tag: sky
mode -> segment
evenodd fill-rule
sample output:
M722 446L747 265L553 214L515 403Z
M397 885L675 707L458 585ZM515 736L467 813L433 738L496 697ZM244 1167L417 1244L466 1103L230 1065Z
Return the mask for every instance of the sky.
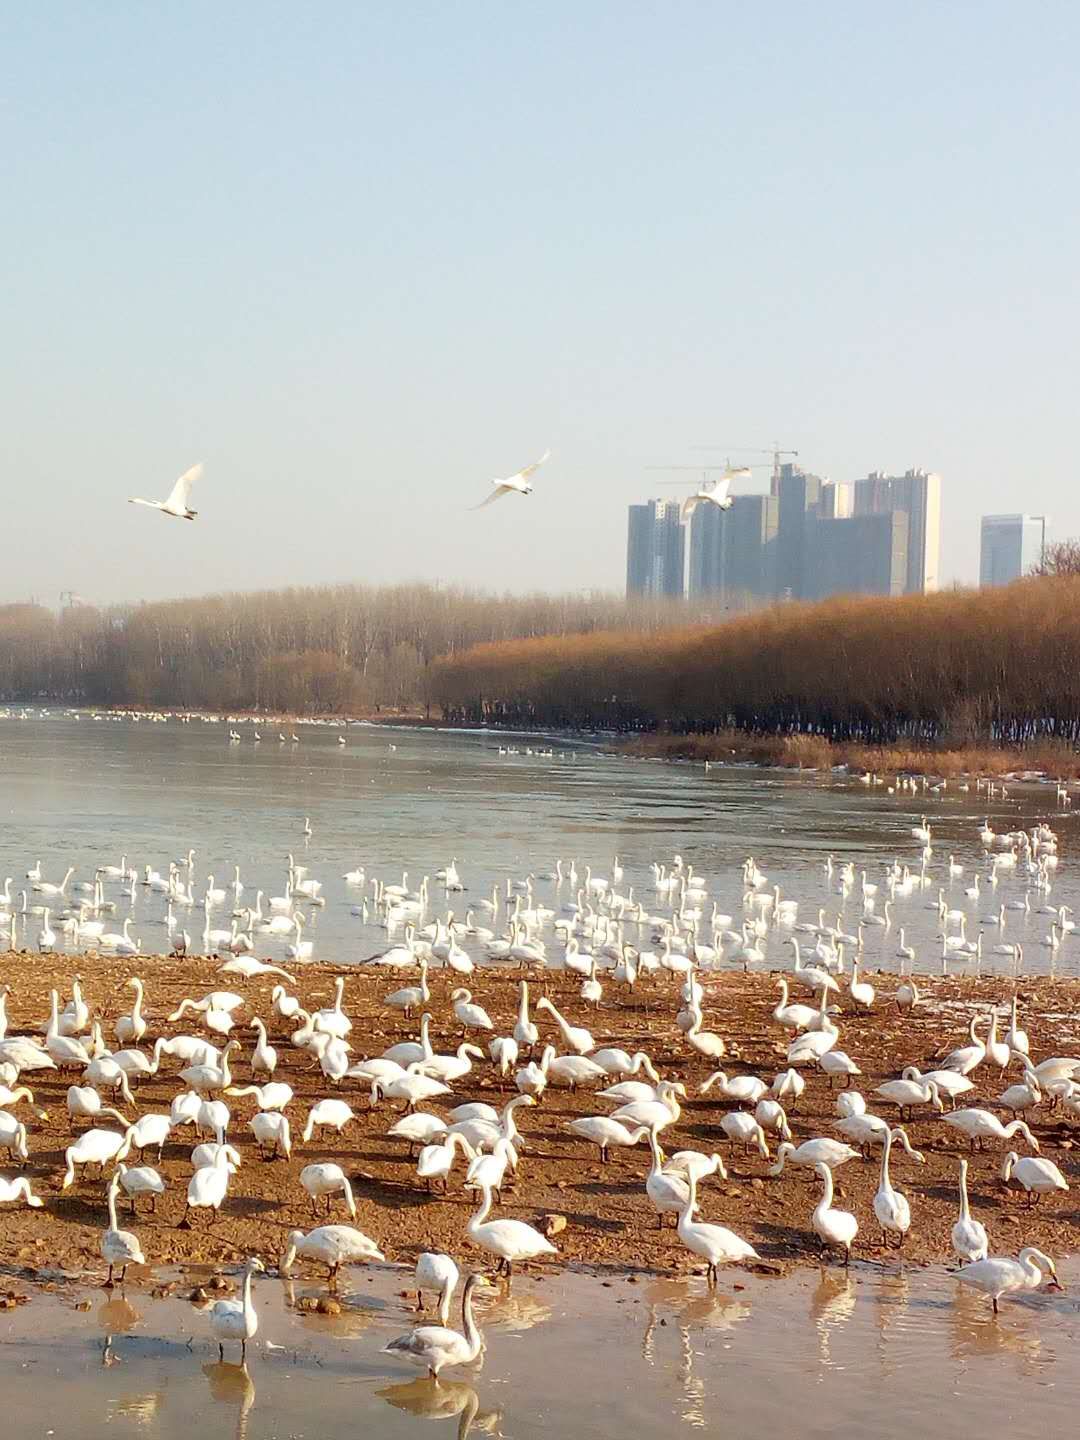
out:
M976 579L980 513L1023 510L1049 514L1053 537L1080 534L1080 489L1070 467L1076 383L1080 9L1062 3L748 4L583 0L353 3L15 4L0 6L2 239L3 546L0 599L56 602L63 589L100 603L317 582L444 581L502 590L621 589L625 576L626 505L660 492L648 466L696 463L701 445L796 448L805 467L836 480L919 465L944 475L944 580ZM196 459L206 462L192 525L125 504L129 496L161 497ZM490 485L551 447L532 494L471 513Z

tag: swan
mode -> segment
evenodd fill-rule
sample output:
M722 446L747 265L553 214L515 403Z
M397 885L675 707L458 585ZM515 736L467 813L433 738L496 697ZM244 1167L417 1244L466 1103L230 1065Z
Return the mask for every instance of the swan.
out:
M1019 1027L1017 1011L1018 1007L1018 998L1014 991L1011 1007L1011 1021L1009 1029L1005 1036L1005 1043L1012 1053L1028 1055L1030 1050L1030 1041L1026 1033Z
M90 1024L90 1010L83 999L81 989L81 975L75 975L72 981L72 998L59 1016L59 1034L67 1036L77 1036L88 1029Z
M886 1249L890 1244L889 1236L892 1232L898 1235L898 1244L902 1246L911 1223L910 1205L906 1197L893 1187L889 1171L889 1164L893 1139L893 1131L885 1129L879 1185L873 1200L874 1213L881 1227L882 1244Z
M129 1127L128 1138L131 1148L136 1149L142 1154L148 1149L157 1148L160 1164L164 1145L168 1139L171 1131L171 1120L169 1116L157 1113L148 1113L140 1118L135 1124Z
M429 1036L432 1019L431 1013L425 1011L420 1018L420 1040L399 1042L385 1050L379 1058L386 1061L391 1061L402 1067L418 1061L426 1061L433 1058L434 1052Z
M384 1347L384 1352L402 1356L414 1364L426 1369L433 1380L437 1381L443 1368L472 1364L480 1355L484 1347L483 1337L476 1325L472 1310L473 1294L478 1287L488 1288L489 1283L480 1273L472 1273L466 1283L463 1294L462 1316L463 1334L444 1325L424 1325L391 1340Z
M147 1024L142 1014L142 1007L144 1000L144 982L135 976L124 983L135 991L135 997L130 1014L124 1014L118 1017L114 1027L114 1033L120 1045L138 1044L147 1032Z
M498 1258L497 1271L503 1271L511 1279L513 1264L550 1254L558 1254L556 1248L538 1231L524 1222L512 1219L486 1220L492 1205L491 1189L485 1187L481 1192L481 1205L466 1225L466 1233L473 1242Z
M186 1206L181 1228L190 1228L189 1214L194 1209L208 1209L217 1214L227 1194L229 1176L236 1171L229 1158L229 1147L219 1143L213 1163L196 1169L187 1186Z
M47 1053L59 1068L85 1067L90 1063L91 1057L82 1043L74 1037L60 1034L59 1029L58 1004L58 993L54 987L51 991L51 1015L45 1038L45 1046Z
M211 1330L218 1341L219 1359L224 1360L224 1341L239 1340L241 1344L241 1365L246 1357L246 1343L256 1335L258 1328L258 1317L252 1298L253 1277L257 1273L264 1273L264 1265L256 1256L247 1260L243 1274L242 1295L240 1299L221 1299L211 1307L209 1314Z
M1036 1204L1043 1194L1069 1190L1069 1185L1061 1171L1053 1162L1042 1158L1020 1157L1014 1150L1005 1155L1000 1177L1002 1182L1007 1185L1014 1178L1028 1194L1031 1203Z
M495 1143L490 1153L475 1154L470 1163L465 1180L465 1189L490 1189L502 1202L502 1187L507 1167L516 1171L517 1153L510 1139L500 1138ZM462 1139L458 1134L450 1139Z
M687 1173L686 1198L679 1215L677 1230L680 1240L693 1253L706 1259L708 1267L707 1276L709 1283L715 1283L720 1264L759 1259L758 1253L750 1244L726 1227L694 1220L693 1215L698 1208L696 1198L697 1175L691 1167Z
M61 1189L68 1189L75 1179L77 1165L97 1165L102 1171L107 1161L125 1159L130 1146L127 1136L108 1130L93 1128L84 1132L65 1152L66 1169L61 1184Z
M727 1171L721 1156L715 1152L708 1156L696 1151L678 1151L665 1161L664 1170L670 1174L676 1174L681 1177L693 1177L697 1183L713 1174L717 1174L721 1180L727 1180Z
M301 1009L299 999L288 994L283 985L274 985L271 995L272 1013L279 1019L287 1022L293 1020L298 1014Z
M234 1097L253 1096L260 1111L273 1111L284 1110L294 1097L294 1091L290 1085L281 1081L270 1081L262 1085L232 1086L225 1093Z
M202 1094L210 1094L228 1089L232 1084L232 1077L229 1065L229 1055L240 1047L239 1041L231 1040L223 1047L219 1064L198 1064L186 1067L179 1072L179 1078L192 1089Z
M699 1087L702 1094L708 1093L715 1085L723 1097L745 1104L755 1104L768 1093L768 1087L760 1078L750 1075L740 1075L729 1078L724 1071L719 1070L712 1073Z
M616 1120L603 1116L581 1118L568 1123L567 1128L569 1132L599 1147L601 1163L607 1164L609 1150L612 1146L627 1147L638 1144L641 1139L649 1134L648 1128L642 1125L631 1130Z
M661 1081L656 1088L654 1099L632 1101L621 1106L613 1112L611 1118L636 1125L655 1126L658 1131L679 1120L681 1113L678 1096L686 1097L686 1088L681 1082ZM608 1091L601 1092L601 1097L610 1097L612 1093L638 1082L623 1082L622 1086L610 1087Z
M302 1133L302 1140L305 1144L309 1142L317 1127L332 1129L339 1135L348 1124L357 1118L351 1108L345 1101L333 1098L319 1100L310 1109Z
M128 1266L132 1264L143 1265L147 1263L137 1237L132 1233L118 1228L116 1205L117 1197L121 1182L121 1177L118 1171L112 1178L107 1190L108 1226L103 1232L100 1243L100 1251L109 1268L105 1288L112 1288L114 1267L121 1266L121 1284L125 1277Z
M1046 1278L1049 1290L1061 1290L1053 1260L1037 1247L1027 1246L1022 1249L1017 1260L1006 1257L987 1257L964 1266L959 1270L957 1278L964 1284L980 1290L991 1297L994 1315L999 1314L999 1301L1002 1296L1019 1291L1037 1289Z
M501 1114L493 1121L489 1114L475 1113L464 1118L455 1120L449 1130L463 1135L477 1150L492 1149L501 1137L508 1139L521 1149L525 1143L517 1130L514 1112L518 1107L536 1105L536 1100L530 1095L519 1095L505 1105ZM470 1109L480 1113L480 1104L469 1107L459 1107L459 1110Z
M330 1213L332 1195L341 1192L350 1215L356 1218L356 1208L351 1185L341 1167L334 1163L326 1162L307 1166L301 1172L299 1181L311 1199L313 1212L317 1213L317 1202L319 1198L326 1198L326 1214Z
M0 1204L12 1203L23 1197L29 1207L36 1208L42 1208L45 1202L32 1192L30 1180L22 1176L11 1180L0 1176Z
M248 1123L260 1150L271 1148L270 1160L276 1159L280 1150L287 1160L291 1155L291 1133L287 1117L278 1111L260 1110Z
M681 1174L666 1173L664 1169L664 1159L657 1136L657 1131L654 1126L648 1130L652 1162L646 1181L646 1193L658 1214L658 1228L662 1228L664 1213L678 1214L685 1207L689 1193L688 1180Z
M771 1176L779 1176L788 1161L796 1165L813 1167L819 1164L823 1164L833 1169L858 1156L858 1151L848 1144L826 1137L818 1137L803 1142L797 1147L789 1142L783 1142L778 1148L776 1161L767 1173Z
M956 1099L974 1090L975 1084L957 1071L937 1069L923 1074L917 1067L912 1065L905 1068L902 1072L902 1079L916 1081L921 1087L932 1083L937 1089L940 1096L948 1098L955 1108Z
M530 1050L538 1043L539 1033L535 1024L530 1020L528 1007L529 999L527 981L520 981L518 1017L512 1035L518 1046Z
M832 1170L827 1164L819 1162L812 1167L823 1183L823 1194L812 1214L812 1225L822 1244L823 1249L830 1248L843 1249L845 1257L845 1267L849 1266L851 1248L858 1231L858 1221L853 1214L833 1207L834 1185Z
M758 1101L754 1111L754 1118L763 1131L778 1133L782 1139L790 1140L792 1136L784 1108L778 1101L764 1097Z
M415 1270L415 1278L417 1293L417 1311L422 1311L424 1307L423 1297L425 1292L434 1292L439 1296L438 1311L440 1323L444 1325L448 1322L451 1298L460 1278L458 1266L450 1256L440 1252L422 1252L417 1259Z
M451 1092L449 1087L420 1072L421 1062L416 1062L418 1068L409 1067L405 1074L398 1078L387 1080L374 1080L371 1085L371 1101L374 1106L381 1098L405 1100L405 1110L412 1110L419 1103Z
M773 1019L786 1029L794 1031L806 1030L818 1016L818 1010L814 1007L797 1003L789 1003L789 988L786 978L781 977L776 981L781 991L781 998L772 1013Z
M593 1036L586 1028L571 1026L547 997L542 997L536 1004L536 1010L544 1010L551 1014L561 1033L568 1049L579 1055L586 1055L597 1048Z
M577 1055L551 1058L546 1068L549 1082L556 1086L574 1090L577 1085L599 1081L608 1073L588 1057Z
M659 1077L650 1058L645 1052L638 1051L631 1056L625 1049L606 1047L591 1053L587 1058L610 1075L617 1077L632 1076L644 1071L655 1084L659 1084Z
M0 1146L8 1151L9 1159L18 1160L25 1166L29 1158L26 1126L8 1113L0 1109Z
M189 503L191 488L202 476L204 468L203 462L198 462L186 471L177 479L165 500L157 501L136 497L129 498L129 503L155 509L170 517L194 520L198 512L190 508Z
M388 1137L407 1140L411 1152L413 1147L426 1145L443 1137L447 1131L447 1122L434 1115L418 1111L403 1116L392 1125L386 1133Z
M382 1003L389 1008L401 1010L407 1018L411 1016L412 1010L430 1003L431 993L428 983L428 962L425 956L420 959L420 985L416 987L406 987L395 991L385 996Z
M951 1231L952 1248L963 1262L972 1262L986 1259L988 1252L988 1238L984 1225L971 1218L968 1199L967 1184L968 1160L961 1157L959 1164L959 1179L960 1201L959 1216Z
M1017 1132L1023 1135L1035 1153L1039 1154L1039 1144L1024 1120L1016 1119L1005 1126L992 1112L978 1108L969 1108L955 1111L942 1117L945 1123L962 1132L970 1140L973 1151L977 1144L982 1149L987 1139L1011 1139Z
M944 1111L944 1107L937 1084L930 1079L923 1083L910 1078L888 1081L876 1087L874 1092L885 1100L898 1106L901 1122L906 1109L909 1113L918 1105L932 1104L939 1113Z
M338 1225L316 1227L306 1234L300 1229L292 1230L286 1238L286 1249L280 1268L282 1274L288 1275L297 1256L317 1261L328 1266L328 1280L334 1284L341 1265L361 1261L385 1261L385 1256L373 1240L354 1227Z
M151 1200L151 1212L156 1211L156 1202L157 1196L164 1193L166 1187L165 1182L156 1170L148 1166L129 1167L122 1163L116 1166L116 1175L125 1194L130 1199L132 1215L136 1214L138 1196L149 1195Z
M551 451L547 449L538 461L533 462L507 478L490 481L494 488L490 493L479 505L470 507L474 510L485 507L511 493L530 495L534 489L530 478L550 457Z
M762 1158L769 1159L770 1155L764 1130L756 1118L747 1111L730 1111L723 1116L720 1122L720 1128L732 1144L741 1143L745 1151L755 1146Z

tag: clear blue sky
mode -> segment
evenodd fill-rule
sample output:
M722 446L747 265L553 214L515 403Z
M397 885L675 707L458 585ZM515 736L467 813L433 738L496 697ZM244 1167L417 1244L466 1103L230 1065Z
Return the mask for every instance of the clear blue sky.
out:
M1078 9L1064 4L662 3L69 4L16 5L2 6L4 319L4 599L76 590L97 601L325 580L439 579L505 587L621 587L627 505L654 488L646 464L693 461L695 442L797 446L807 466L837 479L919 463L945 475L945 578L973 578L981 511L1048 511L1057 536L1080 533L1080 487L1074 477L1078 235ZM193 526L125 505L128 494L159 495L197 458L208 463ZM533 497L468 514L493 476L511 471L551 446Z

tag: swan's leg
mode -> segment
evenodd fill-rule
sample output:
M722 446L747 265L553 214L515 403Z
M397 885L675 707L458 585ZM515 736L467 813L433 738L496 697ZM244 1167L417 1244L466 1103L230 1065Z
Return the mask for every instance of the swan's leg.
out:
M219 1341L219 1361L223 1363L224 1355L223 1344Z

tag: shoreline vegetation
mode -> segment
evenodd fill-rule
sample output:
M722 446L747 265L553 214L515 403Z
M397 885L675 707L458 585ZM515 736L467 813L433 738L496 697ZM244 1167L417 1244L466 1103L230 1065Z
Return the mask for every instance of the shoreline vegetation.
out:
M433 696L449 723L502 726L523 730L606 733L633 753L699 760L727 759L821 769L841 764L881 774L905 771L942 776L1040 771L1059 780L1080 775L1080 576L1027 578L1005 587L890 598L842 597L812 604L782 604L723 623L663 629L649 635L627 629L487 643L444 657L433 666Z
M820 737L752 735L732 730L709 734L664 734L640 736L620 742L618 750L632 757L722 765L756 765L820 773L842 768L854 774L882 777L902 775L932 777L941 781L970 778L1056 782L1080 781L1080 752L1070 744L1047 742L1028 748L977 746L949 748L921 748L908 745L876 746L831 742Z

